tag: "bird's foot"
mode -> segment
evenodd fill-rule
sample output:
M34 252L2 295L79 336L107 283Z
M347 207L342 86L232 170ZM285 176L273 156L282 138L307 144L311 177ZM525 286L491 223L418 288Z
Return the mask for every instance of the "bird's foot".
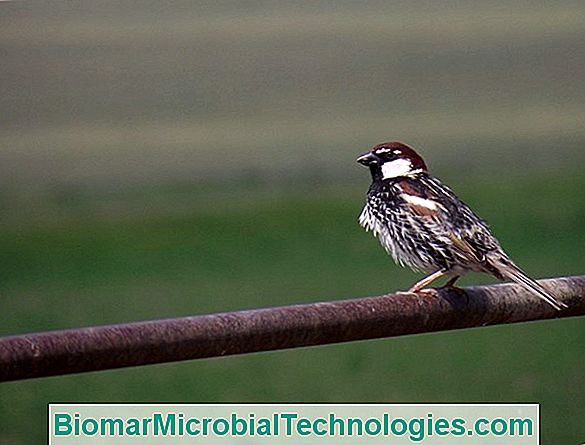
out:
M398 291L394 292L394 295L407 295L411 296L416 295L416 293L409 291Z
M469 305L469 296L467 292L462 288L454 285L449 282L437 289L442 291L446 291L448 296L453 296L456 298L460 298L464 297L467 305L468 303Z
M412 295L421 295L435 296L437 293L437 289L431 288L419 288L415 286L405 292L400 292L402 293Z

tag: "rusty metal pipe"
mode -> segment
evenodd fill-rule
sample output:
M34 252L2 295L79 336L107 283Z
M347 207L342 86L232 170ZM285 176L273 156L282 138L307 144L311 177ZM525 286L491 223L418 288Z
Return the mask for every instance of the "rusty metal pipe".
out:
M361 340L528 321L585 315L585 275L544 280L540 282L570 307L566 311L559 312L516 285L504 284L459 289L440 289L418 294L394 294L383 296L177 318L19 335L0 338L0 381L16 380L177 361Z

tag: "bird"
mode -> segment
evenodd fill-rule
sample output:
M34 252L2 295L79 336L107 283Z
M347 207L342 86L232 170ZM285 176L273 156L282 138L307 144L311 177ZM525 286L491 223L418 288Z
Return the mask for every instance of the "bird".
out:
M485 221L475 214L470 207L460 200L452 190L435 177L430 174L423 158L412 148L401 142L386 142L377 145L357 158L357 162L369 168L372 179L359 220L360 225L377 237L380 243L399 265L409 267L416 272L423 272L427 275L411 287L408 292L413 293L424 291L432 283L443 276L449 278L444 287L454 287L457 280L468 272L486 273L502 281L512 280L559 311L568 307L556 298L515 264L505 252Z

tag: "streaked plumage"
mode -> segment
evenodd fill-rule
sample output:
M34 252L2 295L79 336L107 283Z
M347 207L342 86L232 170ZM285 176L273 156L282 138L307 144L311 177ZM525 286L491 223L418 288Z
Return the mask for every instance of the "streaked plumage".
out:
M470 271L483 272L502 280L509 279L523 286L559 310L567 306L550 295L540 284L527 276L505 253L485 221L481 219L446 186L428 173L426 165L420 156L411 148L398 142L392 142L377 145L357 160L370 168L372 183L368 191L366 203L358 220L367 231L371 231L399 265L408 266L414 270L432 274L413 286L412 292L418 291L443 275L451 277L448 285L452 285L460 275Z

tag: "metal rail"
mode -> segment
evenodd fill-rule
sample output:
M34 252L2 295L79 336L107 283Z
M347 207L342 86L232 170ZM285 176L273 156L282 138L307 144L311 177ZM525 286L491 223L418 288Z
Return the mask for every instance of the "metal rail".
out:
M585 275L544 280L542 284L568 305L569 309L559 312L516 285L504 284L459 289L438 289L414 295L401 293L383 296L252 310L123 324L19 335L0 338L0 381L15 380L168 362L370 339L519 322L585 315Z

